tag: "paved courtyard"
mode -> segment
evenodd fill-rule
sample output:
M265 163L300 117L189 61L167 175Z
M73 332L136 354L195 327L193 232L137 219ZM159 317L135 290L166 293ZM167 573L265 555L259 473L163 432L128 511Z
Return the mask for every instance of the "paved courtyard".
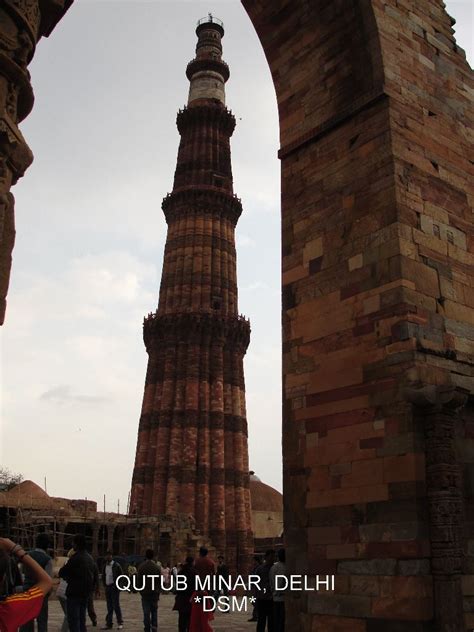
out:
M255 632L255 623L247 622L251 615L252 604L248 604L249 610L244 612L222 613L216 612L212 626L215 632ZM124 618L124 632L143 632L141 601L138 594L121 593L121 606ZM178 613L172 610L175 596L162 594L159 601L158 622L158 632L177 632ZM49 632L59 632L63 619L63 614L58 600L53 595L49 602ZM88 632L99 630L105 622L106 606L103 598L95 600L95 607L98 617L98 628L93 628L88 618L87 620ZM116 622L114 618L114 629L116 629Z

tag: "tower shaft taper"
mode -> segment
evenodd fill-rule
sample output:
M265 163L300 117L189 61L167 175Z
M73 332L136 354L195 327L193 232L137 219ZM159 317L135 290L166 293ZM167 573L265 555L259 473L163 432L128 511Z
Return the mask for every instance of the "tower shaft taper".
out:
M230 142L236 119L225 107L225 83L229 76L228 66L221 60L223 28L219 21L209 19L198 24L196 58L188 64L186 73L190 81L188 106L178 113L177 124L181 136L173 190L162 202L168 228L158 309L144 320L144 339L149 358L132 485L130 511L139 515L194 515L197 527L227 559L232 568L246 568L252 550L247 433L243 360L249 341L250 323L238 314L236 273L235 226L242 210L240 201L233 193Z

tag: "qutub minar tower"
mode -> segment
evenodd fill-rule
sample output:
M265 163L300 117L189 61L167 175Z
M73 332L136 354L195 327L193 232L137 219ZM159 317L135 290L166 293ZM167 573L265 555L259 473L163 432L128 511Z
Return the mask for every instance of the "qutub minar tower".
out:
M230 138L235 127L235 118L225 105L225 83L229 77L229 68L222 58L221 38L225 35L222 23L210 15L198 23L196 57L187 66L186 74L190 82L188 105L177 114L177 126L181 136L173 189L162 204L168 227L158 309L144 320L144 341L149 356L130 502L130 513L138 515L194 515L197 530L208 537L218 552L224 554L232 568L245 568L253 548L251 525L247 431L243 358L249 343L250 323L238 313L236 269L235 227L242 210L241 202L233 193L230 147Z

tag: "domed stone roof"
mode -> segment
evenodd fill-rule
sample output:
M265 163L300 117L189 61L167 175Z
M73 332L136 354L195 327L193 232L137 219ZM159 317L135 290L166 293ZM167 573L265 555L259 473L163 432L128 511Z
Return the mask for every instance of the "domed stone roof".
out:
M46 508L52 506L53 501L45 491L37 484L30 480L26 480L14 486L8 491L0 493L0 505L5 506L14 507L19 506L23 507Z
M270 486L264 483L252 472L250 472L250 484L251 506L252 511L277 512L283 512L283 498L282 494Z
M25 480L14 487L8 492L10 496L16 496L14 495L23 496L29 498L37 499L46 500L50 498L46 492L37 484L30 480Z

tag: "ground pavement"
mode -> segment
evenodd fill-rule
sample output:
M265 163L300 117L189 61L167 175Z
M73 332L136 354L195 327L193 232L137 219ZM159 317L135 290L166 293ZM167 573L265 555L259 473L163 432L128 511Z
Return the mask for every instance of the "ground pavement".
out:
M249 611L245 612L222 613L216 612L212 625L214 632L255 632L255 624L247 621L251 615L251 604L249 604ZM122 593L120 599L124 622L123 632L143 632L143 622L140 596L136 594ZM172 610L175 596L162 594L160 598L158 614L158 632L177 632L178 613ZM48 628L49 632L59 632L63 619L63 614L58 600L53 595L49 601L49 617ZM94 628L87 617L88 632L98 632L105 623L106 605L102 598L94 601L98 619L98 627ZM118 627L114 616L114 631Z

